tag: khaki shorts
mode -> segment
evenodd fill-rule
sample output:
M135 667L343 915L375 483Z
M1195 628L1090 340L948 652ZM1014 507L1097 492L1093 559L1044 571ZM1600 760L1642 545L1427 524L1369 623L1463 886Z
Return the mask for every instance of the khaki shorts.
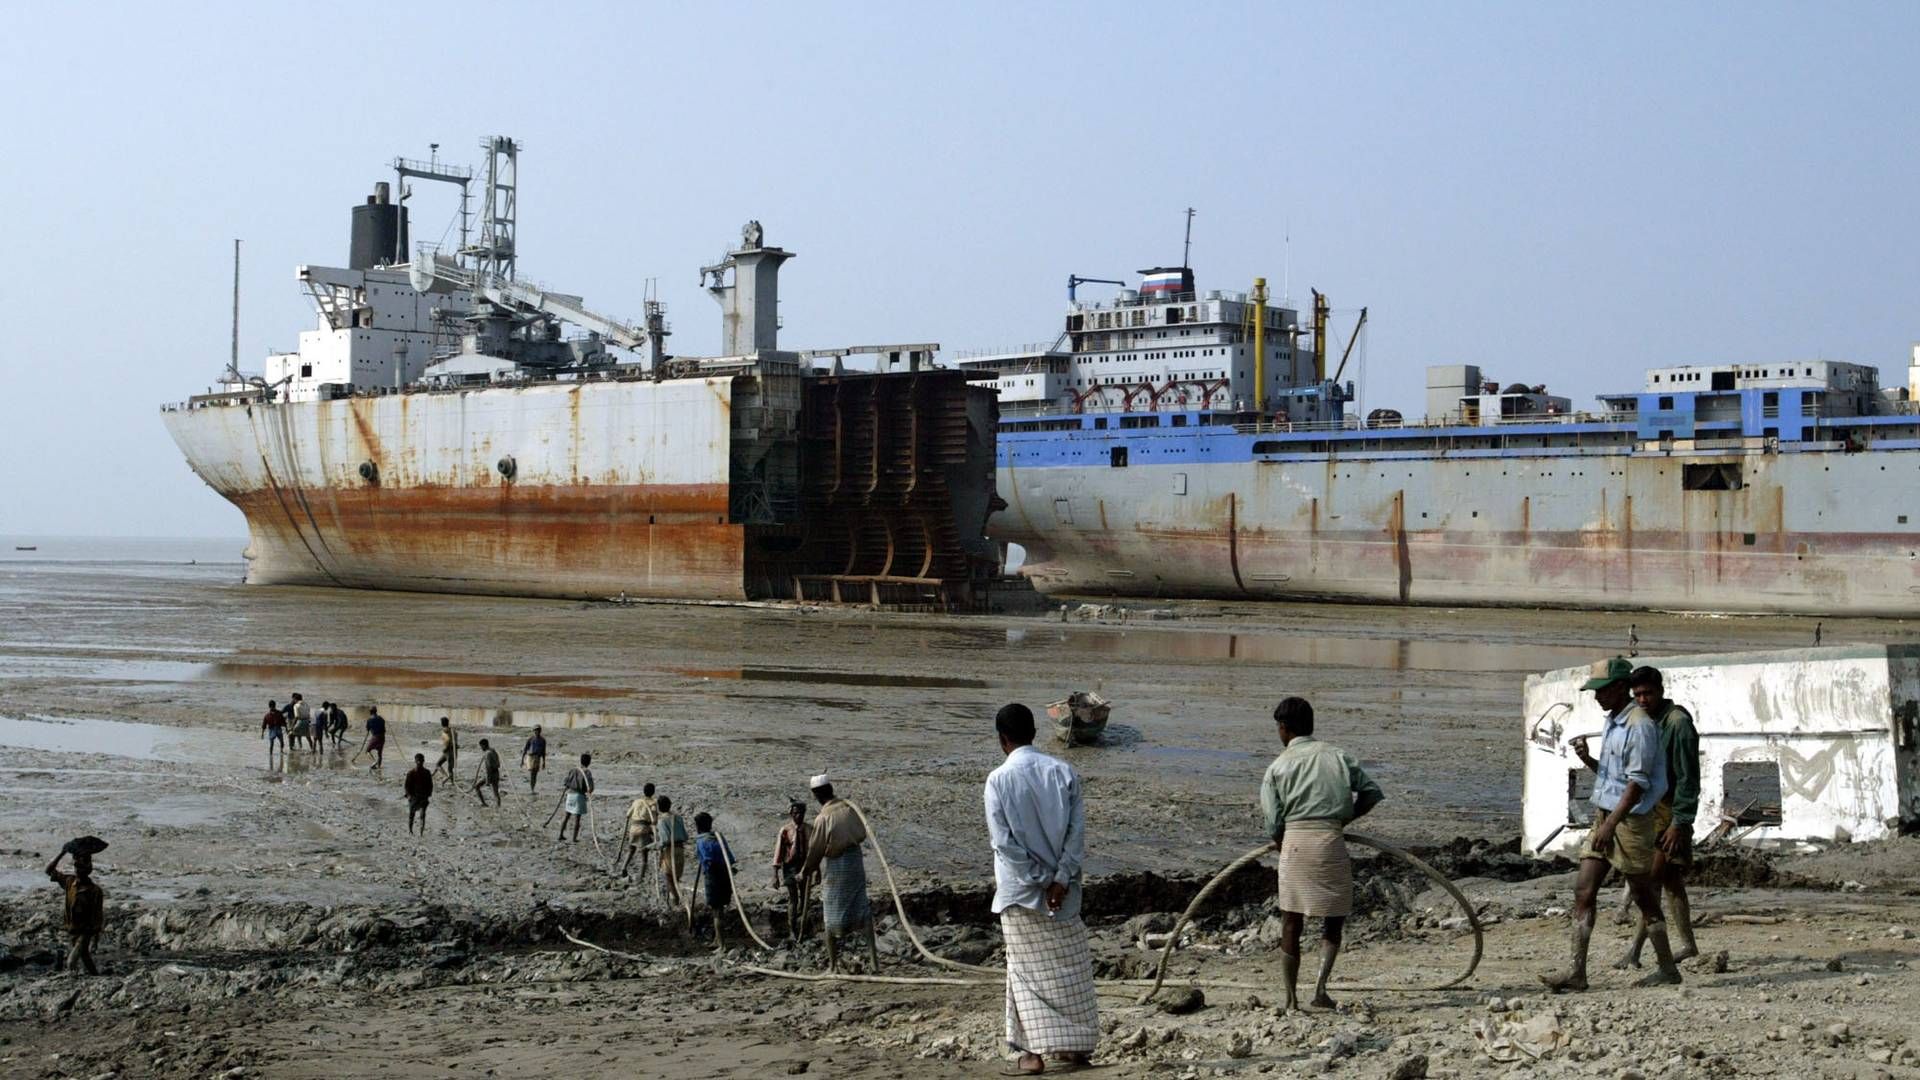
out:
M1628 876L1643 876L1651 873L1653 856L1656 850L1659 833L1656 823L1659 809L1645 814L1630 814L1623 818L1615 829L1613 843L1606 854L1595 850L1592 841L1593 833L1604 820L1607 814L1595 810L1593 825L1580 854L1581 859L1604 859L1615 869Z
M1691 867L1693 859L1691 830L1683 830L1675 851L1669 854L1663 853L1665 860L1668 865L1684 869ZM1656 841L1673 823L1673 814L1671 805L1663 801L1650 815L1655 819Z

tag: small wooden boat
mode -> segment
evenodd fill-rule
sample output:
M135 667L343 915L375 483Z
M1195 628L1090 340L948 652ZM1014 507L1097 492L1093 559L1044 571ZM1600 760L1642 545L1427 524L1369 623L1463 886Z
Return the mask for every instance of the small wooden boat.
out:
M25 552L37 551L37 546L33 545L16 545L13 550Z
M1047 704L1047 711L1055 726L1056 737L1068 746L1088 745L1096 742L1106 727L1111 709L1111 703L1096 693L1075 691L1067 698Z

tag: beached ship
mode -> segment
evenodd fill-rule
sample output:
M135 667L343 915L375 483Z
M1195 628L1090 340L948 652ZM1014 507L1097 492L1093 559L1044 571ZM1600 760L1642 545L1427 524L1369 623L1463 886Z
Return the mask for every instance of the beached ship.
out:
M993 539L1025 549L1023 572L1043 593L1170 597L1321 599L1440 605L1518 605L1909 616L1920 610L1920 423L1909 388L1882 389L1876 367L1825 360L1653 368L1639 389L1600 396L1598 411L1583 411L1539 385L1500 384L1470 363L1428 368L1425 420L1409 421L1390 409L1352 416L1353 386L1330 371L1329 305L1317 292L1309 327L1289 305L1269 303L1260 280L1251 293L1196 290L1191 269L1144 270L1141 284L1102 304L1069 299L1064 330L1053 343L961 359L958 364L1000 392L999 493L1010 504L989 523ZM1920 347L1909 380L1920 386Z
M517 143L492 137L483 174L437 161L395 160L397 180L455 183L462 193L461 241L451 252L408 247L408 214L384 181L353 213L348 266L297 268L319 316L295 351L269 356L259 376L230 365L219 389L162 409L166 427L196 473L246 514L248 582L557 597L836 601L959 608L979 605L996 560L983 528L994 501L994 395L931 363L932 343L792 351L778 347L778 270L794 253L768 245L756 221L720 262L701 268L703 286L722 308L722 356L670 356L664 310L651 300L635 323L601 315L577 297L537 287L516 273ZM480 199L477 235L467 231L469 193ZM850 356L873 357L871 371L846 367Z

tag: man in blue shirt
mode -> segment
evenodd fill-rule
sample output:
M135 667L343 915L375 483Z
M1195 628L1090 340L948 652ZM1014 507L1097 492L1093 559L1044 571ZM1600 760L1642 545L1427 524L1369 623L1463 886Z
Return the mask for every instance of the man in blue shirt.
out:
M1681 977L1675 963L1659 905L1652 865L1659 841L1659 823L1655 813L1668 789L1667 764L1655 723L1632 699L1629 682L1633 669L1624 657L1595 664L1582 690L1591 691L1607 719L1598 760L1589 753L1586 735L1573 739L1573 751L1596 776L1590 800L1594 816L1577 877L1570 947L1571 966L1567 972L1540 976L1543 983L1555 992L1587 990L1587 952L1595 920L1597 894L1610 866L1626 878L1658 959L1659 969L1635 985L1679 984Z

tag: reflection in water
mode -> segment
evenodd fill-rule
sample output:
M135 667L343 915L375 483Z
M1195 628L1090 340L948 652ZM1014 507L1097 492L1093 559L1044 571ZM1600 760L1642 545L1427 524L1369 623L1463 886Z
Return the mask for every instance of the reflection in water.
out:
M677 668L671 670L686 677L750 681L792 682L858 686L952 689L957 688L986 689L990 684L983 680L938 676L912 675L876 672L847 672L791 668L744 667L711 669L691 668Z
M1449 640L1247 634L1214 631L1119 629L1065 627L1053 631L1053 640L1090 653L1147 660L1209 660L1410 670L1497 672L1545 671L1577 665L1593 660L1591 648ZM1034 647L1046 640L1047 634L1031 629L1009 629L1006 636L1008 645Z
M50 717L13 718L0 716L0 746L67 753L90 753L153 761L230 764L248 760L251 740L241 733L84 718Z
M285 692L301 691L310 699L328 698L355 689L433 689L464 688L522 690L575 698L596 699L620 696L623 690L593 684L590 676L438 671L403 667L339 664L247 663L52 657L28 655L0 655L0 678L51 675L129 682L168 682L217 681L285 688Z

